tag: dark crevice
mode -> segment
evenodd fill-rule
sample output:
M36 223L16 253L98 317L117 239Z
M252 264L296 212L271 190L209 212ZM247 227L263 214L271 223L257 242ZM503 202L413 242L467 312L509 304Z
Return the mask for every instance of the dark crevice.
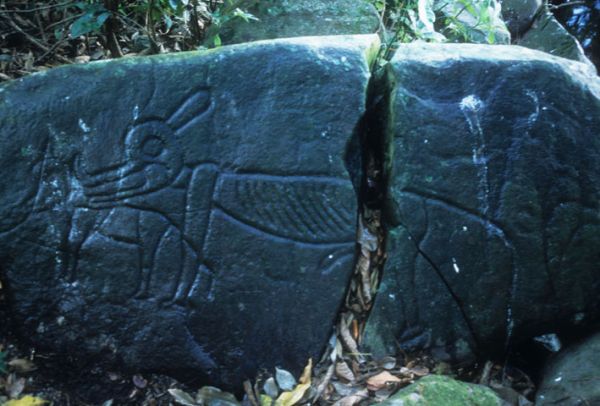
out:
M480 346L480 342L466 311L464 302L454 290L442 271L420 246L408 230L399 219L394 219L393 201L388 195L393 162L393 141L395 128L393 109L396 80L387 63L392 59L394 52L382 47L368 86L367 101L367 110L361 119L356 131L362 169L358 190L359 198L359 230L358 238L359 244L355 273L347 294L345 306L340 313L339 319L343 321L345 312L350 311L362 326L361 333L363 331L376 295L377 288L382 279L385 260L387 258L386 245L389 229L399 226L405 228L414 244L417 252L432 268L454 302L463 319L475 347L474 352L476 356ZM369 275L375 275L376 283L371 287L373 292L372 298L366 307L352 306L358 302L356 285L361 281L361 268L364 264L360 257L366 253L359 234L362 227L377 236L378 244L375 251L370 253L369 264ZM338 322L338 334L341 327Z

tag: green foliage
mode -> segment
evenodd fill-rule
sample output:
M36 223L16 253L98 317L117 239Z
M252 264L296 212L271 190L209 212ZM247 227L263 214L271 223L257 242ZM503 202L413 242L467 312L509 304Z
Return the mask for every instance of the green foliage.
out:
M70 36L74 38L93 32L98 32L110 16L110 12L106 10L103 4L92 2L78 2L73 5L82 11L82 15L74 21L70 28Z
M142 27L151 35L155 34L157 30L163 33L170 31L176 25L184 31L192 34L198 46L203 43L209 46L221 46L220 30L226 23L234 19L240 19L247 22L258 19L246 10L256 4L259 0L224 0L219 2L212 0L123 0L114 2L119 5L115 17L126 23L133 22ZM74 3L65 3L65 7L77 7L81 14L71 24L68 32L72 38L90 34L100 34L112 13L106 8L107 0L85 0ZM204 29L197 26L199 18L205 21L208 28ZM61 33L57 31L57 38Z
M505 28L504 25L499 23L500 7L496 0L448 0L444 2L440 2L439 10L445 11L442 18L441 31L450 41L457 42L485 42L492 44L496 42L495 34L498 29Z
M496 43L495 32L498 27L497 16L500 14L496 0L370 0L380 13L385 29L382 34L384 45L384 58L389 57L398 44L420 40L432 42L481 42L482 37L489 43Z
M221 45L221 41L220 32L225 24L234 19L240 19L249 22L253 20L258 20L255 16L247 11L252 6L257 4L258 0L224 0L222 4L212 12L211 19L211 24L205 34L205 43L207 46L218 47Z

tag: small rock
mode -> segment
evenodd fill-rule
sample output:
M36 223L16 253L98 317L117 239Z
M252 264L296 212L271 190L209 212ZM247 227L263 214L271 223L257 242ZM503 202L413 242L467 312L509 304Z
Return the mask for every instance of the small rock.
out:
M502 406L502 400L495 392L484 386L462 382L453 379L446 376L430 375L404 388L387 400L379 404L382 406L424 406L429 405L458 406Z

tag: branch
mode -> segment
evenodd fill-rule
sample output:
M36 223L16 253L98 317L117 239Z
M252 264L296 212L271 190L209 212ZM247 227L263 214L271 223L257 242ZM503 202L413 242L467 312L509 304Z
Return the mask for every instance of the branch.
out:
M21 34L25 36L28 41L43 51L48 53L52 50L40 42L31 35L29 34L20 27L10 18L0 13L0 17L4 18L8 23L11 27ZM60 55L56 54L54 57L64 63L72 64L72 61Z

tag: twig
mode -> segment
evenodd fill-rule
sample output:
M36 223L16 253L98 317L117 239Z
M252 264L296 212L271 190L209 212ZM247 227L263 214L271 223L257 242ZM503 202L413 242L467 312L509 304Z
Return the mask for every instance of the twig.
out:
M19 13L28 13L43 10L59 7L74 3L74 0L70 0L62 3L43 6L27 9L22 10L20 9L0 10L0 14Z
M10 18L4 15L0 14L0 17L4 18L8 23L11 27L20 33L25 36L28 41L43 51L47 52L51 52L50 48L45 45L41 43L31 35L26 32L20 27ZM62 62L70 64L72 61L60 55L56 54L55 57Z
M119 44L116 36L116 32L118 29L118 20L116 17L118 12L119 2L121 0L104 0L104 5L106 9L110 12L110 16L108 20L104 26L106 37L107 46L113 58L118 58L123 57L123 54Z
M585 5L588 3L585 1L572 1L574 2L561 3L563 4L555 5L549 5L550 10L554 10L566 7L573 6L581 5Z

